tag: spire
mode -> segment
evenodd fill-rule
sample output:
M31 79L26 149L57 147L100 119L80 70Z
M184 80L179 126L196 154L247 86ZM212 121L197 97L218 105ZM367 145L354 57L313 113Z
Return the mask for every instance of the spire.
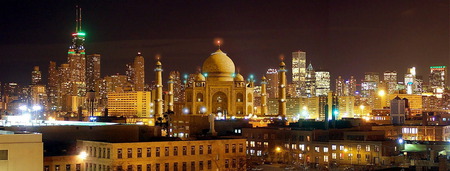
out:
M221 44L222 43L221 40L217 40L218 50L220 50Z
M76 33L81 32L82 20L81 9L77 4L76 6L76 27L75 31Z
M314 70L312 64L310 62L307 68L308 71L313 71Z

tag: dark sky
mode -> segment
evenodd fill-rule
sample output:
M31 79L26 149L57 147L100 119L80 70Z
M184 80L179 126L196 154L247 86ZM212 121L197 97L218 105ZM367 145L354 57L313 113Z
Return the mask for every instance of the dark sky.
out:
M428 67L432 65L449 65L450 59L449 29L450 29L449 0L394 0L314 0L270 1L192 0L176 1L172 0L150 1L117 0L112 1L90 0L79 0L83 13L83 29L87 34L86 46L87 54L98 53L102 55L102 76L125 72L125 63L131 62L138 51L142 52L146 61L146 83L153 79L154 58L155 54L161 54L165 74L175 69L183 73L194 72L210 54L218 48L213 43L214 38L223 38L222 50L230 56L245 77L254 73L259 79L269 67L277 67L280 54L284 54L289 68L291 64L291 52L298 50L307 51L307 61L312 63L316 69L326 69L331 72L333 85L336 77L341 74L345 79L354 74L358 79L362 79L364 72L383 72L387 70L396 70L399 74L399 80L402 80L407 67L417 66L417 72L428 80ZM57 61L58 65L67 61L67 49L71 42L71 35L75 27L75 1L64 0L42 1L2 0L0 6L0 81L26 84L30 83L30 73L34 65L39 65L46 79L49 60Z

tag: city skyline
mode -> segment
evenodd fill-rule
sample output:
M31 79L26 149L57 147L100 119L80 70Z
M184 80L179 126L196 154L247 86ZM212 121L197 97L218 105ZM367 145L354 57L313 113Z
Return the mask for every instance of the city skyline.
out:
M300 50L307 52L307 64L312 63L315 69L326 69L330 71L332 81L341 75L344 79L354 74L359 83L365 72L377 72L381 74L387 70L396 70L401 78L408 68L415 66L418 74L428 80L429 66L438 65L448 65L449 43L448 34L448 15L441 15L448 12L448 2L430 2L418 1L401 3L373 2L327 1L301 2L281 4L242 2L198 2L194 3L182 2L138 2L127 4L121 9L119 3L89 2L80 1L80 5L83 9L83 29L86 33L86 54L98 53L102 55L101 77L117 73L125 74L125 64L132 60L137 52L141 52L145 59L145 66L150 67L155 61L154 56L160 53L162 62L166 64L163 79L167 80L170 71L177 70L182 74L195 72L194 67L185 66L201 66L201 61L218 48L213 43L214 38L222 38L224 42L222 48L235 62L244 77L254 73L258 82L268 68L275 68L279 62L278 55L284 54L288 70L288 81L291 77L291 53ZM22 3L8 2L8 9L4 10L5 22L12 27L2 27L0 49L4 52L1 56L2 61L0 65L2 82L17 82L25 84L30 83L29 74L35 65L40 66L44 83L48 76L48 61L56 61L58 66L66 60L66 51L70 43L71 33L75 31L75 1L53 3ZM151 70L146 70L146 83L150 83L154 78ZM266 14L251 13L255 10L270 10ZM24 13L11 13L15 9L28 10ZM384 11L378 7L390 7ZM181 18L179 14L190 14ZM368 15L364 10L373 12ZM204 9L200 13L195 9ZM17 25L28 25L24 28ZM13 58L17 55L24 58ZM111 10L118 11L111 14ZM138 26L131 24L137 22ZM372 65L378 63L384 65Z

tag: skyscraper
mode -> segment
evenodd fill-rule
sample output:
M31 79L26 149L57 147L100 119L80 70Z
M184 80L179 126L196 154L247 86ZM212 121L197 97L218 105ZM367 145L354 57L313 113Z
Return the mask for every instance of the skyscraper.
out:
M387 85L387 91L388 89L387 93L390 94L394 94L396 90L397 84L397 72L395 71L385 71L384 74L384 81Z
M416 85L415 80L416 72L415 67L411 67L413 68L408 68L407 72L404 77L404 83L406 87L406 93L409 94L413 94L413 90L416 88L414 88Z
M145 80L144 65L144 58L139 51L134 60L134 66L133 64L134 72L134 78L133 80L135 88L135 91L144 91Z
M297 96L306 96L305 86L306 76L306 52L298 51L294 52L292 52L292 81L294 85L295 83L296 95Z
M174 97L174 102L183 102L184 100L184 87L182 85L181 81L180 72L176 71L171 71L170 74L170 78L171 76L173 80L174 91L173 89Z
M316 86L316 96L327 96L329 91L330 91L330 75L329 71L322 70L320 71L316 71L315 74L316 82L315 80Z
M439 89L443 90L445 87L447 79L447 71L446 66L431 66L430 69L430 74L429 78L430 86L435 92L438 88Z
M87 60L86 77L86 84L87 90L94 90L97 85L96 84L96 80L100 79L100 64L101 58L100 54L93 54L87 56Z
M266 73L267 83L267 90L268 98L278 98L278 73L277 69L268 69Z
M336 78L336 92L335 92L337 96L344 96L345 94L345 89L347 86L345 84L344 80L341 76L338 76L337 80Z
M356 94L356 85L357 83L355 78L353 77L355 76L351 76L349 80L345 83L348 85L348 93L345 95L350 96L355 96Z
M59 82L58 76L58 72L56 66L56 62L52 61L50 61L48 72L48 85L47 89L48 103L48 108L51 110L55 110L57 109L58 101L58 80Z
M315 70L313 68L311 63L310 63L307 68L306 72L305 85L306 83L305 88L306 86L305 92L307 97L311 97L315 96L316 85L316 81Z
M39 70L39 66L34 66L34 69L31 74L32 77L31 80L32 85L40 84L41 82L42 74L41 76L41 71Z
M77 7L76 12L76 26L75 33L72 34L73 39L72 40L72 44L69 48L68 53L69 75L69 79L72 89L71 95L84 96L85 92L86 82L86 61L84 44L85 40L85 36L86 34L82 31L81 26L81 8Z

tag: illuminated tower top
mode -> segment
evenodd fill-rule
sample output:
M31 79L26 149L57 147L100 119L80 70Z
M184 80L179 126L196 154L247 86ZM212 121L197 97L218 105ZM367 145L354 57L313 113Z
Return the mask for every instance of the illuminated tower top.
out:
M69 54L80 54L78 53L84 54L85 52L84 45L85 39L85 35L86 35L82 30L82 22L81 7L80 9L77 5L76 10L76 26L75 31L72 35L73 39L72 40L72 44L69 48Z

